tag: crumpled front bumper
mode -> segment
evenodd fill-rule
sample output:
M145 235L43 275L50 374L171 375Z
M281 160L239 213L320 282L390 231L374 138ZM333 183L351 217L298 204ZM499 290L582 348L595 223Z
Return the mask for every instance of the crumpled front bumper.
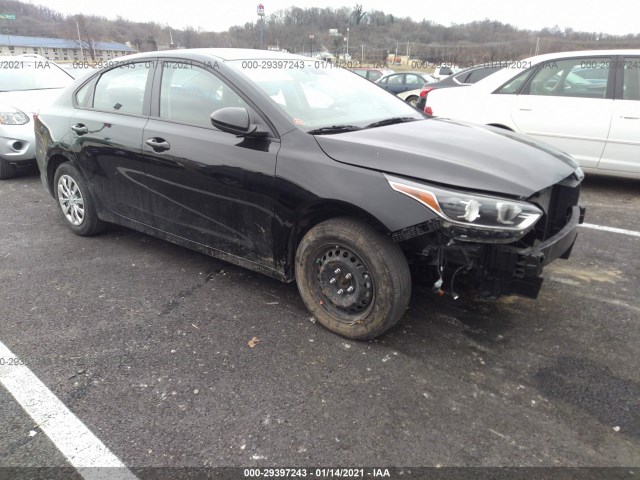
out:
M557 258L567 259L570 255L578 234L578 225L584 222L585 208L578 206L572 206L571 215L565 226L553 236L532 247L521 249L515 247L503 245L495 245L490 248L484 267L489 270L491 277L499 281L499 292L495 291L496 284L488 290L493 290L492 295L499 294L517 294L532 298L536 298L541 287L543 279L541 275L544 267Z

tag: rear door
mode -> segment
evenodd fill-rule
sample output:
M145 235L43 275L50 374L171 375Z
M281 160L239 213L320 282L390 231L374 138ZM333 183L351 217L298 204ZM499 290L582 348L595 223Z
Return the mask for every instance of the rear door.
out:
M609 132L613 107L613 78L614 72L611 68L611 57L607 56L551 60L540 65L518 97L512 113L513 122L521 132L553 145L570 154L583 166L593 168L597 166L604 149Z
M616 91L613 107L611 127L608 140L598 168L600 170L640 174L640 55L621 58L614 62L618 72L616 80Z
M145 182L145 167L142 155L142 140L143 130L148 120L150 92L154 62L133 62L104 71L93 85L88 85L78 93L83 95L70 123L71 144L83 172L100 204L113 214L147 224L151 222L149 195Z
M274 180L277 154L280 144L275 136L264 138L245 138L221 131L212 126L210 117L213 112L223 107L243 107L250 111L252 121L265 124L247 102L211 68L194 62L165 60L156 76L152 116L144 130L143 151L148 167L150 194L155 226L169 234L188 239L228 254L245 258L267 266L273 267L273 244L272 227L274 211Z

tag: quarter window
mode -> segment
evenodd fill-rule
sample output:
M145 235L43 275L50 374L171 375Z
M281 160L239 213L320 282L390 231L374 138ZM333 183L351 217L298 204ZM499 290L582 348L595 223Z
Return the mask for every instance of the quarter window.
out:
M609 75L610 61L609 57L593 57L591 58L582 58L550 61L543 64L532 78L528 88L529 95L571 97L606 98L607 84Z
M148 74L154 62L128 64L117 67L104 73L97 82L95 90L93 106L96 109L120 113L142 115L145 91Z
M204 69L187 63L171 62L164 62L162 76L160 98L160 117L176 121L203 126L212 127L210 116L216 110L227 107L243 107L249 109L248 105L227 85L216 76Z

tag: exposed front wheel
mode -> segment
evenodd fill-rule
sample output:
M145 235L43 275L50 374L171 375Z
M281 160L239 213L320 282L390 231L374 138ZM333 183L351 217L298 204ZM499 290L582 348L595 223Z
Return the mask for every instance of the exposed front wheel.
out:
M96 234L104 230L105 224L98 217L86 183L82 175L75 166L68 162L60 165L57 170L54 178L55 190L55 194L63 215L68 225L74 233L84 236L88 236Z
M396 324L405 311L411 297L411 278L406 259L400 248L387 237L363 222L349 218L335 218L318 224L307 233L298 247L295 265L296 279L301 296L308 309L321 324L333 332L352 339L368 339L379 335Z

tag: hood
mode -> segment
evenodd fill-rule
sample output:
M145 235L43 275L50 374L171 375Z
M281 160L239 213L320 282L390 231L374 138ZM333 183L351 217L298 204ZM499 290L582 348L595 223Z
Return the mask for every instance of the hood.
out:
M570 156L552 147L502 129L440 119L430 119L333 135L314 136L318 143L327 155L340 162L449 186L508 195L525 198L571 175L579 165Z
M0 106L11 106L31 115L38 112L44 106L50 103L58 97L64 88L57 88L55 89L46 89L34 90L18 91L0 92Z

